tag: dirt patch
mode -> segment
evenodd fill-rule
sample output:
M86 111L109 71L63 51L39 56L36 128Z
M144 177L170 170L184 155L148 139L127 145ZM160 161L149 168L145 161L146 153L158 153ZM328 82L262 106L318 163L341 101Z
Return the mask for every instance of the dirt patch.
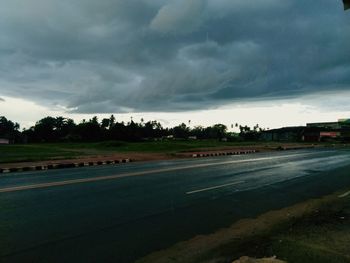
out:
M252 258L245 256L239 259L232 262L233 263L285 263L287 262L276 259L276 257L267 258L257 259Z
M275 245L271 246L271 238L275 236L273 243L278 245L288 239L279 233L284 233L293 228L294 224L299 221L304 222L309 218L314 218L301 231L308 235L308 232L322 216L319 210L323 207L334 207L334 205L339 199L338 195L334 194L319 199L315 199L276 211L271 211L260 216L254 219L247 219L241 220L227 228L222 229L210 235L202 236L198 236L190 240L179 243L168 249L153 253L137 261L137 263L159 263L172 262L193 263L197 262L206 263L229 263L238 258L247 255L259 258L266 257L270 257L276 255L281 258L278 254L273 253L277 251L287 257L288 253L284 253L281 249L272 249ZM327 212L324 214L333 219L333 212ZM289 262L315 262L299 260ZM304 252L299 253L301 259ZM265 261L252 261L255 262L267 262ZM322 236L323 232L317 233ZM282 248L287 250L288 246ZM295 251L288 251L293 254ZM344 262L342 261L333 261L336 262ZM297 251L294 254L298 255Z

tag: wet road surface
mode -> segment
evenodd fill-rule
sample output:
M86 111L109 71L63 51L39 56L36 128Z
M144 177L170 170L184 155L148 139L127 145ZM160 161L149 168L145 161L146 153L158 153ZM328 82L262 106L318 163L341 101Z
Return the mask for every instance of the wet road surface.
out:
M252 217L267 211L284 207L310 198L324 195L340 189L350 188L350 151L325 149L323 150L304 150L209 158L124 164L124 165L92 167L12 174L0 177L0 262L130 262L153 251L165 248L179 241L186 240L199 234L206 234L229 225L242 218Z

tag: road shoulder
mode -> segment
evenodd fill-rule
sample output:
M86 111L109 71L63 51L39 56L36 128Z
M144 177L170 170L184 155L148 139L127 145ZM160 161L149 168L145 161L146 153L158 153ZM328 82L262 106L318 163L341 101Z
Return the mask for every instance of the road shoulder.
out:
M350 195L344 195L349 189L317 199L313 199L280 210L268 212L256 218L240 220L229 227L218 231L210 235L196 237L190 240L179 243L168 249L153 253L137 261L137 263L190 262L197 262L218 263L231 262L243 256L249 256L257 258L275 256L288 262L350 262L350 255L347 248L350 244Z

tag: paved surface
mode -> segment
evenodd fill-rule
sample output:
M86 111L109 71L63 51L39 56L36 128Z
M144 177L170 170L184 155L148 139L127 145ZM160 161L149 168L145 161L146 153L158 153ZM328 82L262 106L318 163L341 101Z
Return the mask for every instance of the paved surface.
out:
M0 262L130 262L150 252L167 247L179 241L188 239L199 234L206 234L231 224L238 219L255 216L268 210L281 208L309 198L323 195L337 190L350 188L350 152L345 150L302 150L227 157L125 164L121 166L90 167L60 170L20 173L0 177Z

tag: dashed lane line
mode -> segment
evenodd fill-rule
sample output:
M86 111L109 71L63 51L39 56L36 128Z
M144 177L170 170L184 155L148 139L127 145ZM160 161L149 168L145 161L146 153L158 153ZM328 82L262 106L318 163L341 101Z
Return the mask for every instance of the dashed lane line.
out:
M197 190L195 190L187 192L185 193L188 195L194 194L202 192L209 191L221 188L227 187L229 186L241 184L245 182L246 181L236 181L238 182L234 182L221 185L205 188Z

